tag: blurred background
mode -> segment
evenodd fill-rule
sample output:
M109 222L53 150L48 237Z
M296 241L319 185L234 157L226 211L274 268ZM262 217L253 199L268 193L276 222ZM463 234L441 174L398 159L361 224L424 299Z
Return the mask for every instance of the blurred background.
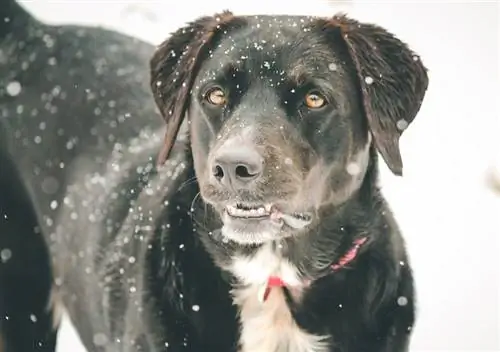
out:
M418 319L414 332L411 351L500 351L500 182L495 195L493 176L500 177L500 98L499 73L500 69L499 30L500 5L497 1L467 2L413 1L332 1L310 0L302 2L185 0L181 1L35 0L20 2L40 20L56 24L68 23L107 27L158 44L185 22L199 16L229 9L237 14L298 14L330 16L337 12L345 12L355 18L384 26L409 44L419 54L429 70L430 85L419 115L401 139L404 165L404 178L394 177L381 162L383 190L394 211L405 236L415 273L418 303ZM58 352L84 352L67 316L59 338Z

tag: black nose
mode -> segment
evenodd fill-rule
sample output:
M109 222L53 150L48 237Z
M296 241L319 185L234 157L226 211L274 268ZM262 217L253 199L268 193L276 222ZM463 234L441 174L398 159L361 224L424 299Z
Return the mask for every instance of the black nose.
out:
M257 180L262 175L263 167L263 160L261 156L256 150L251 147L243 146L234 146L231 148L223 148L216 153L212 167L212 172L216 180L225 186L230 186L238 188L246 186L253 181Z

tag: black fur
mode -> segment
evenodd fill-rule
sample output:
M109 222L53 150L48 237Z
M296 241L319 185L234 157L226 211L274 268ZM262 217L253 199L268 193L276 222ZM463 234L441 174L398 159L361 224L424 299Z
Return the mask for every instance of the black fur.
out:
M227 13L197 20L174 34L153 53L152 47L124 36L98 29L71 27L48 27L30 19L22 32L1 28L0 49L9 62L0 67L1 88L13 81L21 82L22 92L12 98L5 89L0 90L0 163L7 166L0 175L0 206L12 214L7 222L1 222L0 249L8 246L13 254L7 265L0 263L0 314L8 313L16 319L0 326L6 351L34 351L33 343L43 340L47 351L53 350L55 333L51 329L50 314L33 324L38 328L29 330L25 318L29 311L43 311L53 281L88 351L237 351L239 332L237 309L232 303L230 288L240 283L222 267L230 266L232 256L252 257L262 244L244 244L225 239L221 232L223 208L236 197L246 203L273 202L286 211L312 211L312 224L298 232L288 229L275 235L282 255L299 267L302 276L313 281L300 301L288 294L288 305L298 325L310 333L329 334L333 341L331 352L376 351L392 352L407 351L414 320L414 293L412 275L399 230L377 186L377 148L393 172L401 174L402 165L397 142L402 132L398 120L413 121L422 100L427 83L425 69L408 47L381 28L358 23L343 16L328 20L292 17L237 17ZM247 190L226 190L215 184L208 170L216 152L242 130L242 125L260 132L244 142L256 148L266 161L263 179ZM318 265L318 257L335 263L360 236L369 238L352 264L336 273ZM364 151L369 131L374 138L357 187L344 168L350 158ZM312 88L324 90L330 105L315 112L302 107L302 95ZM216 83L228 92L229 104L221 110L207 106L203 94ZM164 144L161 120L155 113L147 81L169 130ZM40 232L53 259L50 270ZM190 119L184 125L189 133L179 133L186 110ZM156 166L157 154L163 148L159 162L169 156L164 166ZM24 286L15 286L12 276L19 277ZM151 80L145 64L151 56ZM24 61L29 62L28 70L18 67ZM30 241L16 241L20 233ZM30 257L36 263L17 262ZM367 85L365 75L375 80ZM408 302L397 304L401 296Z
M0 250L9 249L10 259L0 263L0 338L4 345L2 352L54 351L56 332L52 327L52 310L49 306L50 287L62 281L50 271L48 251L54 235L58 210L51 209L51 202L64 206L64 199L71 181L73 167L77 161L90 160L98 169L108 157L115 143L124 143L133 136L137 136L145 125L161 128L148 85L148 61L154 51L154 47L129 37L102 29L71 26L46 26L33 19L22 7L12 0L3 0L0 8ZM89 351L93 351L91 326L94 318L78 313L86 310L85 305L68 304L68 308ZM64 298L69 303L98 298L80 294L88 285L79 277L70 275L72 279ZM60 253L66 260L79 254L82 243L63 248ZM9 85L17 81L21 86L20 94L13 96L9 93ZM55 267L68 267L68 261L57 262L57 256L53 256Z

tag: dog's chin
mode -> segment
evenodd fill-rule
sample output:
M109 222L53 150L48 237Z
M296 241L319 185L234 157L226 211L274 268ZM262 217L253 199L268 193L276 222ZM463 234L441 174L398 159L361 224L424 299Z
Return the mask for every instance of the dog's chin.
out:
M277 240L288 235L283 230L284 225L282 221L265 218L260 219L236 218L231 216L224 211L221 217L223 224L221 231L222 236L226 239L242 245L251 245L260 244Z
M242 210L237 207L226 207L221 213L221 219L223 224L221 231L223 238L242 245L252 245L261 244L272 241L276 241L291 236L297 231L302 230L310 224L312 220L311 216L307 214L288 214L280 212L271 207L259 207L254 210Z

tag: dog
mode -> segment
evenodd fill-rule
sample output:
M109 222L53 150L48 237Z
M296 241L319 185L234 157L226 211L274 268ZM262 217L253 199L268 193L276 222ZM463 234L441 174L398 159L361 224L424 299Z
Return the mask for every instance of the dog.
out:
M401 232L378 186L378 152L395 175L402 175L402 159L398 146L399 138L418 113L428 84L427 71L418 55L385 29L340 15L329 18L278 16L238 16L225 12L196 20L177 30L149 56L149 79L138 66L150 48L127 38L125 53L105 56L113 48L103 41L122 41L124 37L109 33L81 60L92 68L92 55L108 57L103 75L82 73L77 77L90 86L72 90L73 78L62 68L44 73L56 72L66 98L50 102L59 109L51 115L41 108L39 114L2 124L7 147L2 147L13 168L6 190L14 179L22 185L2 205L17 213L19 230L30 220L43 237L51 260L50 267L43 258L38 263L44 274L42 294L50 304L46 320L34 324L54 333L54 309L63 304L88 351L195 351L286 352L407 351L415 318L415 299L412 273ZM23 89L6 107L9 114L26 101L33 102L30 90L48 93L53 82L46 80L33 85L17 77ZM42 121L50 125L51 134L39 132ZM120 77L115 69L128 65L130 72ZM74 67L60 46L61 62ZM3 336L8 347L12 330L3 329ZM99 89L112 92L112 96L98 97ZM167 125L166 134L153 101ZM77 50L83 43L76 39L70 48ZM86 89L95 93L96 100L88 99ZM14 199L25 200L26 204L10 205ZM151 102L144 92L152 90Z
M72 165L89 154L85 150L99 150L100 157L92 162L106 158L115 143L124 143L124 135L135 136L147 125L157 128L164 126L155 109L148 83L149 75L148 62L154 51L154 46L115 32L102 29L77 26L48 26L36 20L14 0L3 0L0 6L0 211L0 328L0 352L54 351L59 313L54 316L60 301L52 288L60 282L52 271L48 245L56 227L56 204L63 206ZM87 339L83 322L90 322L88 315L72 312L81 336ZM67 288L68 300L75 291ZM64 262L57 262L52 267L65 266ZM73 248L75 256L81 251ZM94 349L87 344L89 352ZM142 123L133 122L140 118Z

